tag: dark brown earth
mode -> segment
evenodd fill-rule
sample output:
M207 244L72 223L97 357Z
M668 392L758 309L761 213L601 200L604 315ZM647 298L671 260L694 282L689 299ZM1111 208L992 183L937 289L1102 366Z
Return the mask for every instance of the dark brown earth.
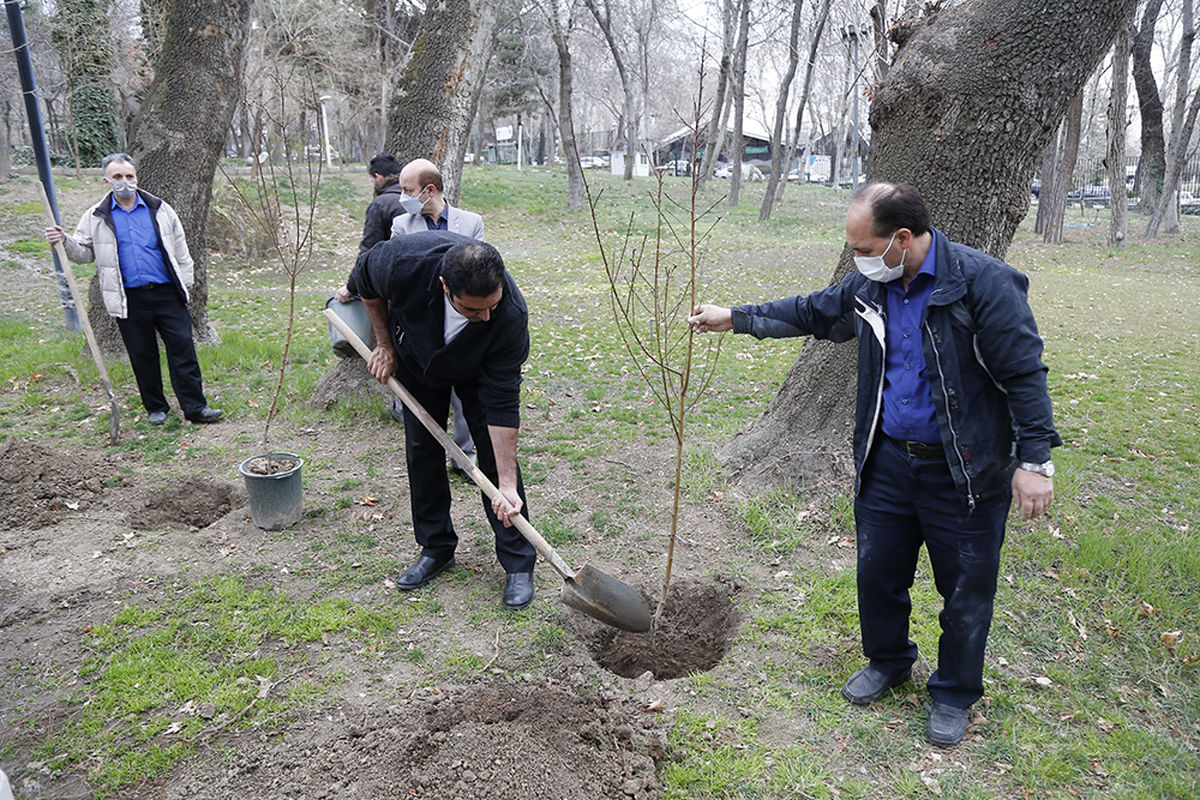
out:
M0 529L21 528L35 530L51 525L70 513L87 509L102 492L99 470L87 458L55 453L33 442L11 438L0 442Z

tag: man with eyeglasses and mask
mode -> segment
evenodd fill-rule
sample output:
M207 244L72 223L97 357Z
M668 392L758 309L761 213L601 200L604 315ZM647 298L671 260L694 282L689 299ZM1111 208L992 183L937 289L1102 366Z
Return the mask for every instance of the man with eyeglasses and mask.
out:
M390 238L360 256L351 278L370 316L377 343L367 362L371 374L382 383L394 375L444 429L452 390L456 392L475 442L479 469L497 486L502 496L490 502L485 495L484 506L495 540L495 553L506 574L503 605L513 610L528 606L534 595L532 575L537 553L512 524L512 516L526 508L524 488L516 456L519 421L521 368L529 353L528 314L524 300L498 253L491 245L446 231L428 231ZM414 534L421 551L415 562L395 578L400 591L415 590L454 566L458 539L450 515L451 497L442 446L411 411L404 409L405 451Z
M918 648L909 637L910 595L921 544L927 547L937 589L943 599L937 667L926 683L933 703L925 734L932 744L955 746L967 732L971 707L983 694L983 665L1007 517L1014 502L1026 520L1045 512L1053 497L1051 448L1062 443L1053 423L1040 337L1027 299L1028 278L993 257L949 240L932 226L926 203L911 185L873 182L858 191L845 219L846 238L858 268L839 284L806 296L731 308L701 305L688 320L696 332L733 330L760 338L810 335L835 341L858 338L858 385L854 437L858 601L863 648L869 664L848 679L840 693L851 704L867 706L910 679Z
M156 334L164 340L171 383L184 417L195 424L214 423L222 419L222 410L208 407L193 338L193 324L187 305L193 280L193 264L179 217L167 202L137 187L134 160L123 152L103 157L104 183L112 191L84 213L72 237L60 225L45 228L45 239L52 244L62 243L69 259L77 263L95 262L99 287L107 312L116 319L151 426L165 424L169 405L164 395Z

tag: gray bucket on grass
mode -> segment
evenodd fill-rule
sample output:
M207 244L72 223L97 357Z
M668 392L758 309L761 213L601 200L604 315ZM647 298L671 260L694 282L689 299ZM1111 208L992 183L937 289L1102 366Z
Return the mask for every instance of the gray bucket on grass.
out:
M302 516L302 480L301 471L303 460L297 455L284 452L269 453L271 460L287 459L295 462L291 469L273 474L258 474L248 469L248 465L257 459L268 458L266 454L256 455L246 459L238 466L246 487L253 521L256 526L265 530L279 530L289 527L299 521Z
M330 309L350 327L369 348L373 349L376 343L373 326L368 313L361 299L357 297L346 303L339 303L334 295L326 301L326 308ZM331 346L338 355L344 357L356 356L357 352L350 343L331 323L327 322L329 330Z

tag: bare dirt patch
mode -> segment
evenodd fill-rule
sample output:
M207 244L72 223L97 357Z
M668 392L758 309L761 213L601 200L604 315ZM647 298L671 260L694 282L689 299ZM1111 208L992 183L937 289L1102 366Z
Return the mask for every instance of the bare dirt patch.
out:
M190 770L161 786L147 787L138 797L206 799L250 796L263 800L294 797L351 799L389 797L424 798L428 800L474 800L478 798L552 798L564 800L606 798L653 800L663 797L663 788L655 773L655 759L666 755L662 736L644 727L638 711L617 697L605 699L552 682L524 685L493 677L478 685L423 688L384 712L356 709L318 716L290 728L279 740L265 745L251 739L247 746L231 743L235 752L227 769L215 776L212 769Z
M579 631L596 663L620 676L632 679L650 671L658 681L679 678L694 672L711 670L726 655L730 632L736 630L737 615L731 603L732 587L684 579L672 584L656 626L648 633L630 633L599 625L591 625L592 631ZM651 610L657 610L657 600L646 598Z
M99 500L103 492L103 487L94 464L83 458L54 452L35 443L11 437L0 443L0 529L16 529L36 530L54 524L71 512L86 508Z
M171 527L204 528L227 514L234 506L235 488L227 482L203 478L176 480L170 485L152 493L141 508L129 515L128 522L133 529L145 531Z

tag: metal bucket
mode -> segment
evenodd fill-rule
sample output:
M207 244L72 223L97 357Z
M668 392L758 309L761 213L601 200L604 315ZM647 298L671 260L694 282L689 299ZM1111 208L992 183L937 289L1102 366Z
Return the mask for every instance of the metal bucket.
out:
M248 464L253 460L266 457L264 453L248 458L239 465L239 471L243 477L247 491L252 519L256 526L265 530L280 530L291 526L302 518L302 459L297 455L284 452L270 453L272 459L281 458L293 461L295 466L284 472L266 475L247 471Z
M363 302L357 297L346 303L341 303L332 295L326 302L326 308L331 310L351 327L363 342L373 350L376 344L373 325ZM331 347L341 357L358 356L353 347L347 340L331 323L327 323L329 330Z

